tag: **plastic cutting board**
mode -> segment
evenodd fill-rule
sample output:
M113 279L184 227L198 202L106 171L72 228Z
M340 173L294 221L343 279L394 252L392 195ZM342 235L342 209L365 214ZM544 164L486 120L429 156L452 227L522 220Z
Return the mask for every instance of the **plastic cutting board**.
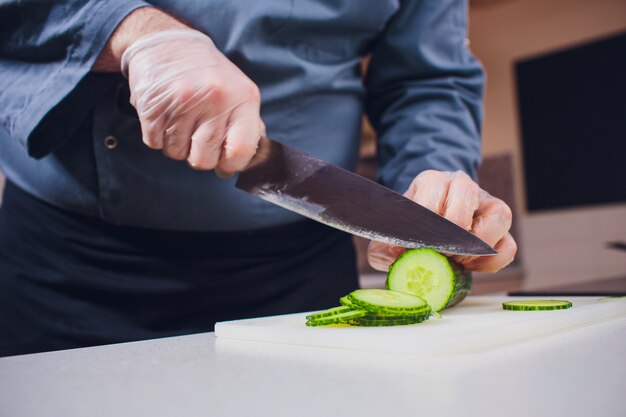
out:
M502 302L517 299L546 299L546 297L530 297L518 298L490 296L469 297L461 304L448 310L444 310L442 319L431 318L423 323L405 326L383 327L305 327L305 313L216 323L215 331L217 338L355 350L423 355L457 354L474 352L523 342L560 332L592 326L599 322L626 317L626 298L570 297L565 298L573 303L573 307L566 310L530 312L526 311L504 311L501 306Z

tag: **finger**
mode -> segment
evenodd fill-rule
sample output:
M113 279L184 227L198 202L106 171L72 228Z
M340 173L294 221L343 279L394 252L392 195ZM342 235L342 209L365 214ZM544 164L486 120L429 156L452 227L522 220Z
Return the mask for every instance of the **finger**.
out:
M450 183L447 194L443 211L443 216L461 227L467 230L471 229L475 212L479 207L479 187L467 174L461 171L451 174Z
M208 170L213 169L217 166L220 156L223 141L224 141L226 129L226 117L219 117L208 122L201 124L193 134L191 138L191 145L188 158L187 159L190 166L195 169L202 170Z
M512 213L508 205L501 200L492 196L482 189L479 192L480 203L478 209L475 213L471 232L488 244L493 247L507 234L511 227L512 223ZM464 265L478 258L469 256L453 256L454 260Z
M263 136L267 136L266 129L266 127L263 121L259 117L259 127L260 135Z
M444 206L445 201L447 196L450 183L450 176L441 171L427 170L419 174L413 181L405 194L405 196L434 212L441 214Z
M180 160L184 160L188 158L191 146L191 137L194 131L195 125L195 120L190 117L187 118L179 119L174 125L167 128L163 137L163 154L171 159Z
M368 247L367 255L369 264L375 269L379 271L387 272L390 266L400 255L406 251L406 248L391 245L375 241L371 241Z
M175 96L170 105L167 111L169 116L163 139L163 152L165 156L178 160L183 160L188 158L191 146L191 137L197 126L198 120L209 119L210 108L201 106L202 99L207 93L207 89L180 80L172 83L169 87L174 92Z
M216 168L216 174L222 178L227 178L235 173L244 169L250 162L258 148L258 143L262 133L260 130L259 115L259 105L254 102L247 102L233 110L230 116L232 123L229 128L223 146L219 162Z
M147 146L153 149L162 149L163 145L163 137L170 114L169 109L170 107L171 93L165 92L156 97L149 102L145 99L138 100L135 106L140 123L142 134L142 140Z
M462 264L466 269L477 272L497 272L511 263L514 259L517 249L517 244L510 234L507 233L504 237L497 242L494 247L498 253L497 255L481 257L475 257Z
M477 236L490 245L494 245L504 237L510 229L512 224L512 212L508 205L501 200L488 194L487 192L481 190L480 195L480 203L473 222L472 228L472 232Z

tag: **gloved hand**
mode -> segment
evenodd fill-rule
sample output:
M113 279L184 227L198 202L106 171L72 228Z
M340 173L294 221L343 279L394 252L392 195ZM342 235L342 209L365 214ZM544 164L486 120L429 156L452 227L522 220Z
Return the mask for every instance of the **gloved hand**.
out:
M136 40L125 50L121 60L122 72L128 77L131 95L130 102L136 109L140 120L144 144L154 149L161 149L166 156L178 160L186 160L195 169L208 170L213 169L222 177L227 177L245 168L256 151L259 139L264 133L264 126L260 118L260 95L258 87L238 68L218 50L210 38L194 30L169 30L148 35Z
M503 201L492 196L482 189L466 174L460 171L454 172L445 172L429 170L421 173L415 178L404 195L408 198L445 217L460 226L470 231L495 249L499 253L493 256L477 257L452 256L452 259L461 264L469 271L496 272L510 263L514 258L517 248L516 244L509 232L512 221L511 210ZM368 246L368 261L373 268L382 271L388 271L389 265L407 249L373 241Z

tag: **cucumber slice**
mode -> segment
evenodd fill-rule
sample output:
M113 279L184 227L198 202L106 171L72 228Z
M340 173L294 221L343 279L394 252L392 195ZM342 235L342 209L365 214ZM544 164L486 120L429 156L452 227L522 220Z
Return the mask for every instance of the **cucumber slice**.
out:
M326 317L333 316L338 314L345 313L352 310L352 307L340 306L339 307L335 307L327 310L322 311L306 316L307 321L308 320L314 320Z
M376 326L387 326L406 325L420 323L428 319L428 315L422 315L418 316L406 316L401 318L385 320L383 319L371 319L367 317L368 316L355 320L347 322L352 325L359 326L375 327Z
M568 301L560 300L521 300L519 301L512 301L503 303L503 307L505 310L518 311L537 311L556 310L567 309L572 307L572 303Z
M353 309L358 309L359 307L351 301L348 295L345 296L340 298L339 301L342 306L349 307Z
M419 248L404 252L390 267L387 278L386 285L389 290L397 291L415 295L425 299L435 312L439 312L458 303L464 299L471 289L472 281L471 273L441 254L430 248Z
M307 326L320 326L339 323L344 323L358 319L365 316L367 312L363 310L351 310L344 313L337 314L330 316L320 318L313 320L308 320L306 323Z
M361 318L364 320L373 320L390 322L394 321L403 320L415 320L422 321L428 319L432 314L432 312L426 311L427 312L411 315L399 315L379 314L369 313Z
M336 307L308 315L306 325L311 326L345 325L362 326L389 326L413 324L427 320L433 313L432 309L424 299L410 294L380 289L362 289L354 291L340 299L341 307Z
M348 296L349 302L368 312L379 314L412 316L430 312L430 307L427 302L423 299L414 295L400 292L378 289L361 289L351 292Z

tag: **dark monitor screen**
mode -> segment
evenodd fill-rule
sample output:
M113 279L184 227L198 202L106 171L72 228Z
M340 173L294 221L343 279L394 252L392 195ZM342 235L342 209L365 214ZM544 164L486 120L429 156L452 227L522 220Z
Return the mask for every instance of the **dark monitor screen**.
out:
M556 53L516 62L517 90L520 115L526 190L527 207L530 212L535 211L622 202L626 202L626 33Z

